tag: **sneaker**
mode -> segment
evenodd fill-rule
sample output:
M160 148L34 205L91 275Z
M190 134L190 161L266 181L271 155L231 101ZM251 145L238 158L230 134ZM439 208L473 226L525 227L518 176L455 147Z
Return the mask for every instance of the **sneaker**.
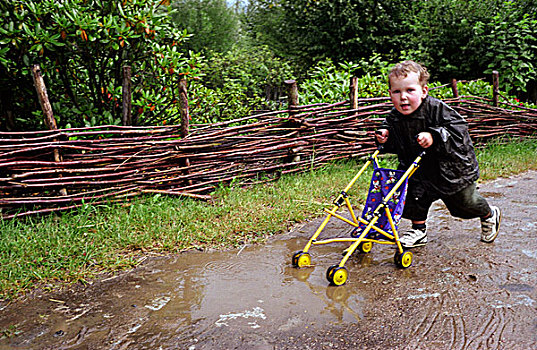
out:
M428 240L426 230L415 229L411 229L401 234L400 241L401 245L405 248L412 248L422 246L426 244Z
M491 206L492 215L486 219L481 219L482 232L481 233L481 241L488 243L492 243L496 238L499 232L500 225L501 221L501 212L499 208L495 206Z

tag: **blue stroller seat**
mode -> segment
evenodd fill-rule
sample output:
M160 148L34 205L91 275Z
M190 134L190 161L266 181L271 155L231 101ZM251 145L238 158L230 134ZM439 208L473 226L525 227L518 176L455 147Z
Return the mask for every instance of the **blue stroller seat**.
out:
M403 176L405 172L401 170L382 168L375 167L372 177L366 202L361 216L365 221L370 222L373 217L375 209L380 205L392 189ZM387 200L387 205L392 216L396 230L401 219L405 203L408 184L408 178L407 176L396 192ZM379 211L380 217L376 223L376 227L381 229L392 235L394 234L388 218L385 211ZM366 228L367 224L360 222L359 226L351 232L351 237L358 237L362 232ZM374 230L370 230L365 237L379 237Z

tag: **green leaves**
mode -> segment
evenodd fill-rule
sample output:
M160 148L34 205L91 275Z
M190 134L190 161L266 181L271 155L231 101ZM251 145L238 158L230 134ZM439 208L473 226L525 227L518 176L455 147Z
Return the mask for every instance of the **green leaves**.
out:
M489 64L495 65L498 70L504 60L506 69L510 69L512 61L516 70L507 74L502 82L515 91L522 91L524 85L530 82L536 60L535 47L537 8L534 1L460 0L369 1L365 0L314 1L292 0L251 0L247 21L251 36L256 41L267 44L280 55L294 61L299 65L309 67L329 58L335 62L356 61L379 53L393 63L403 59L413 59L426 65L434 78L446 82L452 79L474 79L482 77Z
M380 97L384 97L388 95L388 86L386 80L386 76L388 68L388 63L381 59L380 55L376 54L369 58L361 60L357 63L350 62L346 62L335 64L329 60L321 61L308 72L307 78L300 82L299 86L300 96L300 104L327 103L339 102L348 98L350 83L350 77L358 76L358 93L360 98Z
M203 60L199 68L203 75L202 79L193 81L189 86L189 105L193 123L208 123L234 119L246 116L255 109L276 108L276 102L267 100L276 98L282 91L281 87L283 80L293 77L290 65L273 54L268 47L263 46L259 47L241 48L237 46L227 53L210 52L211 57Z
M210 51L223 52L229 51L239 38L239 16L229 4L226 0L175 0L172 5L176 11L173 15L173 20L179 28L186 30L193 35L190 40L185 43L186 48L195 52L199 52L206 53Z
M88 125L88 113L94 113L95 124L118 122L121 116L121 106L122 66L132 65L133 87L133 102L140 104L160 102L161 108L134 116L142 122L155 117L155 113L160 113L159 118L166 119L166 108L174 104L177 93L173 91L179 78L180 73L195 77L197 63L180 47L186 39L186 33L174 27L169 15L174 11L165 11L157 0L133 0L122 2L96 0L36 1L23 2L15 0L5 0L0 7L3 16L0 16L0 70L7 73L0 75L0 91L11 103L3 108L13 111L19 123L18 129L38 129L43 127L41 119L31 117L34 112L39 111L29 69L32 64L39 64L43 72L49 96L61 127L68 124L75 127ZM161 94L162 87L170 87L167 94ZM142 90L150 95L141 95Z
M531 81L535 81L537 53L537 33L534 28L537 28L537 19L531 17L526 13L521 15L518 8L509 2L504 5L504 11L494 17L492 22L485 24L480 23L477 27L477 30L483 33L482 40L487 43L489 49L485 51L485 58L489 62L488 69L484 72L489 74L494 70L500 71L500 85L508 94L512 91L516 93L525 92L527 84Z

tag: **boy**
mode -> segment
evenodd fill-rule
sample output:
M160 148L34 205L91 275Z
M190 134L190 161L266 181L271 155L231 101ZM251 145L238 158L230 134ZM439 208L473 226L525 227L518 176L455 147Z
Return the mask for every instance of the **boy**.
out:
M427 150L417 171L410 177L403 217L412 220L412 229L401 234L400 241L404 248L411 248L425 245L427 241L426 221L429 209L434 201L441 199L453 216L468 219L481 217L481 240L491 244L498 235L501 218L501 213L498 207L492 206L477 192L475 182L479 176L479 169L473 146L469 134L467 124L463 117L443 102L428 95L428 83L429 74L426 68L413 61L404 61L394 66L388 76L389 92L394 107L376 134L376 141L384 146L384 151L397 154L401 169L407 169L423 148Z

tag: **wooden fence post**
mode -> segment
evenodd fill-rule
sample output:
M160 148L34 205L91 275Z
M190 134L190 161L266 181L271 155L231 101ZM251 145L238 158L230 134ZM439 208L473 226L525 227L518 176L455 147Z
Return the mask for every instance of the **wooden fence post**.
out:
M459 94L457 85L457 81L456 79L452 79L451 82L451 86L454 99L455 98L459 98Z
M44 115L46 125L49 130L57 130L57 124L53 114L52 108L48 98L48 96L41 70L39 65L33 65L32 68L33 77L34 85L36 89L38 96L39 101Z
M123 73L122 96L122 121L124 126L133 126L132 119L132 103L131 98L132 100L131 89L131 66L123 66Z
M189 133L189 121L190 119L188 102L187 87L187 82L185 78L181 77L179 81L179 100L180 104L179 106L181 118L181 137L186 137Z
M296 112L295 108L298 106L298 102L299 98L297 84L295 80L287 80L283 82L286 85L288 97L287 101L288 101L289 116L290 126L300 128L300 122L294 119ZM288 153L286 159L283 161L287 163L300 162L300 156L298 153L302 150L302 146L288 149Z
M358 77L351 77L350 80L350 105L351 109L357 109L358 107Z
M49 130L57 130L57 124L53 114L52 108L48 98L48 96L41 70L39 65L32 65L32 74L34 83L38 96L39 101L45 118L45 124ZM53 149L54 162L62 162L62 157L58 148ZM67 192L65 188L60 189L60 195L66 196ZM55 138L54 141L58 141ZM58 176L61 177L61 174Z
M297 84L295 80L287 80L284 82L287 88L288 94L288 109L290 110L289 115L290 117L294 116L295 113L291 111L295 108L294 107L298 106L298 91Z
M182 138L186 138L189 134L189 123L190 119L188 102L187 85L187 81L185 77L181 76L179 83L179 106L181 118L181 129L180 133ZM189 175L190 162L189 158L183 158L183 166L185 167L184 174ZM193 180L189 179L186 181L188 185L192 185L192 181Z
M499 102L499 75L498 71L494 70L492 73L493 83L493 105L497 107Z

